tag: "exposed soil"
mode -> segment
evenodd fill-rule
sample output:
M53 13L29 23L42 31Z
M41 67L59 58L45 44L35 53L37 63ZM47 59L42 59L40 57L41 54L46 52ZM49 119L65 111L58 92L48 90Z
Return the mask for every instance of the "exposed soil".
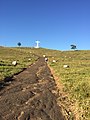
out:
M6 82L4 86L2 83L2 88L0 91L0 120L65 120L65 118L63 114L62 115L62 110L60 106L58 106L57 101L58 94L57 94L55 81L47 64L44 60L44 58L39 58L35 63L30 66L25 70L17 75L16 75L11 79L7 81Z

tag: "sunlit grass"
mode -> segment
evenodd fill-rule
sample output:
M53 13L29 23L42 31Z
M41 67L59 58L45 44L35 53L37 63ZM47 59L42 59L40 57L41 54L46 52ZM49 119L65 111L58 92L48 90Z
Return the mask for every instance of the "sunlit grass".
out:
M30 54L30 49L27 50L29 51L26 51L20 48L7 48L1 47L0 50L0 80L2 80L7 77L10 77L15 74L21 71L29 65L33 63L34 61L35 63L35 61L38 57L34 55L31 53ZM15 66L12 65L12 61L17 61L17 65ZM30 57L31 60L29 60Z
M60 79L62 82L64 86L64 87L63 91L67 93L69 93L70 96L69 97L70 99L76 101L74 102L78 103L78 110L79 116L80 118L78 119L83 120L90 120L90 106L89 108L90 104L90 51L69 51L61 53L60 53L56 59L58 59L58 62L54 64L53 62L52 64L52 59L49 64L50 64L50 66L54 69L55 73ZM63 68L63 65L65 64L69 65L69 68Z

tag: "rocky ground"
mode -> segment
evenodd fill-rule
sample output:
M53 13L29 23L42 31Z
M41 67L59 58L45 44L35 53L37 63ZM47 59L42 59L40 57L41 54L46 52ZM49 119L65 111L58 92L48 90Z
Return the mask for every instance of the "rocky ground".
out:
M39 58L37 61L22 72L10 79L6 80L5 84L1 84L0 87L0 120L65 120L65 118L63 114L62 115L62 110L60 106L57 105L57 100L58 94L56 91L56 86L55 81L51 72L47 65L47 64L44 60L44 58Z

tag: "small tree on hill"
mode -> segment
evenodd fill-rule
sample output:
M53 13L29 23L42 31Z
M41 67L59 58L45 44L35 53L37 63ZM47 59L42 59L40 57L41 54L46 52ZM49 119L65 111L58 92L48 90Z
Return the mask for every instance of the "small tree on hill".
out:
M75 50L76 49L77 49L76 45L71 45L71 49Z
M21 44L19 41L17 44L20 48Z

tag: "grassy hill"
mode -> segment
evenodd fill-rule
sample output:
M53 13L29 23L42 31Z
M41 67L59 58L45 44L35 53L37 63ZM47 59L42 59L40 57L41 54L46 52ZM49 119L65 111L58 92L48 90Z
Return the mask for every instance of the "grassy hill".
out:
M30 53L29 49L28 52L26 49L26 51L23 49L14 48L10 48L0 47L0 80L2 80L7 77L11 77L12 75L17 73L21 71L29 65L33 63L33 62L39 57L35 55L31 53ZM17 66L13 66L12 63L13 61L17 61ZM30 59L32 60L29 60Z
M76 116L79 116L79 120L90 120L90 81L90 53L89 49L88 51L82 50L84 51L61 51L45 49L41 48L37 49L33 48L10 48L0 47L0 80L2 80L7 77L9 77L19 72L25 68L29 65L36 61L40 56L42 57L44 53L49 59L48 64L54 71L54 75L58 77L58 82L59 80L61 85L62 83L62 93L63 91L66 95L68 100L67 108L69 104L70 106ZM15 60L18 62L17 66L14 66L10 63ZM64 68L63 65L67 65L69 66L68 68ZM58 61L54 63L51 61L55 60Z

